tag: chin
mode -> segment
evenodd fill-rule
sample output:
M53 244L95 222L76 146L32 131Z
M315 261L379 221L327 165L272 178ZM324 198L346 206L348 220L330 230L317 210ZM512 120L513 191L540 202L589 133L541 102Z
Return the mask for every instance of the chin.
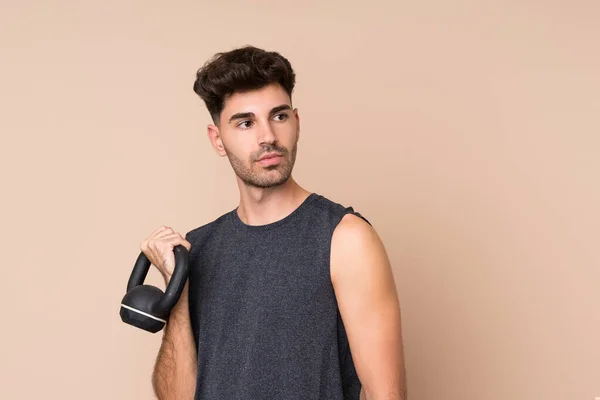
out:
M270 188L279 186L287 182L291 175L292 174L287 174L283 175L280 173L272 174L274 173L264 173L251 176L240 176L240 178L246 185L254 187L263 188Z
M255 182L253 182L256 186L264 188L268 188L275 187L282 185L290 178L286 176L287 177L282 177L269 179L259 180Z

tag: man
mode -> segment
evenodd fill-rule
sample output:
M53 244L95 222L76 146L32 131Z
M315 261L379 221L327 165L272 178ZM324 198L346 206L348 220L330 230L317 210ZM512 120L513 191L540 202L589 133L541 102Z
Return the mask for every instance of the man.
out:
M398 400L406 398L406 390L399 303L391 268L384 246L370 223L357 212L301 187L292 177L300 131L299 112L292 105L295 74L288 60L278 53L247 46L216 55L198 70L194 90L205 103L214 123L208 126L209 142L220 157L227 157L236 175L240 198L238 207L209 223L182 235L165 226L158 229L142 242L141 249L161 272L167 285L174 267L173 247L182 244L190 251L190 274L186 287L165 328L152 379L153 387L159 399L247 400L292 399L337 399Z

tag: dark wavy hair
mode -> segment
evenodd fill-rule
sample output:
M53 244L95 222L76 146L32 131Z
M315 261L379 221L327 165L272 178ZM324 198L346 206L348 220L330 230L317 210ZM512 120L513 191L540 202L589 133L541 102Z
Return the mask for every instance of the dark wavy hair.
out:
M295 84L295 73L289 61L279 53L258 48L248 45L230 51L217 53L197 71L193 89L204 102L214 122L218 122L226 100L231 94L255 90L274 83L281 85L287 93L291 99Z

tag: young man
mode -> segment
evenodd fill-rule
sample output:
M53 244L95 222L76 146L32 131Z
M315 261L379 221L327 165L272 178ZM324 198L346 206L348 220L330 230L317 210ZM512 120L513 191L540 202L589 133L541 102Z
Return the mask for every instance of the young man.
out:
M173 247L181 243L190 251L190 274L186 287L165 328L152 379L153 387L159 399L247 400L334 399L400 400L407 398L399 302L389 261L382 242L369 222L357 212L301 187L292 177L300 131L299 113L292 105L295 74L288 60L277 53L248 46L216 55L198 71L194 89L206 105L214 123L208 126L208 139L219 156L227 157L235 173L240 195L239 206L215 220L188 232L185 237L168 227L160 227L142 242L141 249L169 282L174 263Z

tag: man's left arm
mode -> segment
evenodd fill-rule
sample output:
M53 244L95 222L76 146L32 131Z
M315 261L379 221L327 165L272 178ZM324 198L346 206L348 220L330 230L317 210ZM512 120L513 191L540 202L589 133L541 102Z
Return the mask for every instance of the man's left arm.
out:
M402 339L400 306L392 269L384 245L373 227L356 215L347 214L337 226L332 238L331 259L331 277L343 322L346 330L355 367L362 386L361 400L365 395L367 400L406 400L406 384L403 343Z

